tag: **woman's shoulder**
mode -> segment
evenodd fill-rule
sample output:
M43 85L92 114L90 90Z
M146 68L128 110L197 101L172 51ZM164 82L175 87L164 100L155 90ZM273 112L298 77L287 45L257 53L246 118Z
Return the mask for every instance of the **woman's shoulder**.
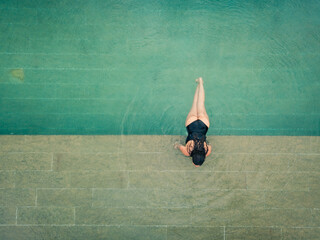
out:
M194 147L194 140L190 140L186 143L186 148L188 153L189 153L190 156L191 154L191 153Z
M205 140L204 145L204 147L207 153L209 150L210 146Z
M190 140L185 144L188 146L189 146L194 144L194 140Z

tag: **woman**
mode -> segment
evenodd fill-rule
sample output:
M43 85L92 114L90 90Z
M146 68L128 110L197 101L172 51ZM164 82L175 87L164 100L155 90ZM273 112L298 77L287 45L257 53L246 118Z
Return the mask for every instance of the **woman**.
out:
M191 156L192 158L193 164L197 167L201 166L205 160L205 157L211 153L211 146L206 143L206 134L210 125L209 119L204 105L205 99L205 95L203 85L203 81L201 77L195 80L198 84L196 89L192 106L190 111L186 119L185 125L188 131L188 135L186 141L186 146L176 143L174 148L179 148L182 153L187 156Z

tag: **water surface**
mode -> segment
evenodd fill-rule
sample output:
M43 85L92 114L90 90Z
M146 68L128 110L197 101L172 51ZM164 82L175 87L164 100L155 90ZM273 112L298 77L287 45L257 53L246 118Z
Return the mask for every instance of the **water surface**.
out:
M0 4L0 41L0 133L5 134L185 134L184 121L192 103L195 86L194 79L202 75L205 83L207 111L211 120L211 127L208 134L229 135L319 135L320 124L319 69L320 6L319 1L286 0L282 1L199 1L75 1L36 2L30 0L5 2Z

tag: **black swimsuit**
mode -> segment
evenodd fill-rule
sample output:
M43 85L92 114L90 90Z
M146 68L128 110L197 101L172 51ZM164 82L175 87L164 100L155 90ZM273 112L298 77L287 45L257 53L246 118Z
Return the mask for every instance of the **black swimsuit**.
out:
M186 143L191 140L199 140L203 138L204 138L204 141L206 141L206 134L208 130L208 128L201 120L197 120L193 122L186 127L188 134L187 138L186 139Z

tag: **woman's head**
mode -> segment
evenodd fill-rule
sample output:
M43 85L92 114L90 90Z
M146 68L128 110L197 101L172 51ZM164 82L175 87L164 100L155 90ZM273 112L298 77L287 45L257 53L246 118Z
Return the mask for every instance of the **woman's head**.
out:
M192 160L195 166L197 167L202 165L205 160L205 152L195 152L197 153L193 153L192 156Z
M207 152L204 146L204 139L196 139L195 141L194 148L190 155L191 155L192 159L193 162L196 167L201 166L205 160L206 154Z

